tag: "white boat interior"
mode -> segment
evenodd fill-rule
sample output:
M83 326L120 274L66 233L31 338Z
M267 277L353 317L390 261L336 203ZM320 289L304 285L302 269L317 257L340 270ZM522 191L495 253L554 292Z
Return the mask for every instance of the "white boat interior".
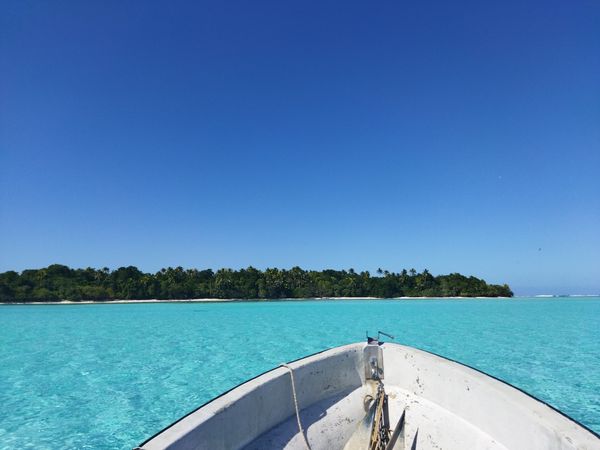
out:
M140 445L139 449L152 450L162 449L185 450L199 449L224 450L241 449L252 450L275 449L321 450L478 449L600 449L600 438L595 433L544 403L505 383L476 370L433 354L405 346L372 339L369 343L357 343L331 349L276 368L244 383L204 405Z

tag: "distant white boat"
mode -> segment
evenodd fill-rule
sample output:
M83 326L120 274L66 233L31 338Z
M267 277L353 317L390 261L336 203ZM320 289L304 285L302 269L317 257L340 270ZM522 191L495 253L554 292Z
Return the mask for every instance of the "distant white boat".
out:
M179 450L284 449L313 450L488 449L521 449L525 450L552 449L600 449L600 436L550 406L495 378L469 367L433 354L402 345L381 342L370 337L367 343L357 343L331 349L278 367L246 382L210 401L141 444L138 449L153 450L164 449Z

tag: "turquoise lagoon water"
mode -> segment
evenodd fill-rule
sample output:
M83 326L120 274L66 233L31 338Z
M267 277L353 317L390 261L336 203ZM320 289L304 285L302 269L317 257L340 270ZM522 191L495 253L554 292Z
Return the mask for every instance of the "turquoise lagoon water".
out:
M33 448L121 449L130 448L209 399L239 383L274 366L329 347L362 340L366 330L383 330L397 336L397 341L459 360L503 379L541 398L599 433L600 429L600 298L568 299L464 300L398 300L306 301L227 303L117 304L53 306L0 306L0 449Z

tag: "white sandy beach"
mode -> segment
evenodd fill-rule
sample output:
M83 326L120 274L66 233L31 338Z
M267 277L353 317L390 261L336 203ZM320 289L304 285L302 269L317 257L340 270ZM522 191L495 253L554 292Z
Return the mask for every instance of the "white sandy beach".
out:
M209 298L187 299L137 299L103 300L69 301L65 300L61 301L33 302L0 302L0 305L67 305L90 304L123 304L158 303L210 303L233 302L262 302L285 301L310 301L353 300L437 300L482 299L515 299L510 297L456 297L396 297L390 298L368 297L325 297L303 298L262 299L247 299L233 298L225 299Z

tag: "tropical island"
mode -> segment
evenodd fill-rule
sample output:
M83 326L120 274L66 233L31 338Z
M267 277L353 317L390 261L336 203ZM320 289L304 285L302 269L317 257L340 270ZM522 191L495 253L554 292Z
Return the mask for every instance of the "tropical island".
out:
M74 269L57 263L44 268L0 273L0 302L10 303L35 302L135 300L156 299L164 300L207 299L285 299L289 298L362 297L392 298L397 297L512 297L513 293L508 285L487 284L484 280L456 273L434 276L426 269L419 273L414 268L396 273L379 269L374 277L367 271L357 272L353 270L304 270L298 267L287 269L268 268L264 271L251 267L239 270L225 269L213 270L184 269L180 267L162 269L155 273L144 273L134 266L122 267L115 270L90 268Z

